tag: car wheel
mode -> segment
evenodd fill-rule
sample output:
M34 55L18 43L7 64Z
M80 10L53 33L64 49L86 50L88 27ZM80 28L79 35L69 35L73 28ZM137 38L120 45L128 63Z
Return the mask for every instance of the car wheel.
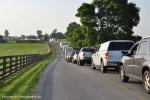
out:
M123 64L121 67L120 74L121 80L124 82L128 82L129 78L129 77L125 75L125 70L124 72Z
M78 63L77 62L77 60L74 60L74 64Z
M101 61L101 71L102 73L106 73L106 69L107 71L106 67L106 65L105 67L103 61Z
M94 64L93 60L92 59L92 64L91 65L92 69L96 69L95 65Z
M71 62L75 64L75 60L74 60Z
M77 60L77 65L79 65L79 60Z
M66 61L67 62L68 62L67 58Z
M83 61L79 60L79 65L82 66L84 65Z
M116 71L119 72L120 72L120 68L116 68Z
M150 72L149 71L145 71L143 77L143 83L145 90L149 95L150 93Z

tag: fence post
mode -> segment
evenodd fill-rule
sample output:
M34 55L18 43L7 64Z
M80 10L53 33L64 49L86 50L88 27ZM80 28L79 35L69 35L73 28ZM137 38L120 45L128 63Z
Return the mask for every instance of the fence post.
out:
M18 70L18 56L16 56L16 60L15 63L16 65L15 72L19 71Z
M30 64L30 57L31 56L27 55L27 62L29 66Z
M22 59L23 57L22 61L24 61L22 63L24 68L25 66L25 58L23 54Z
M10 56L10 76L12 73L12 56Z
M3 78L2 77L3 81L5 79L6 71L6 57L4 57L3 60L3 76L2 74Z
M20 66L19 70L22 69L22 56L18 57L20 58L19 61L19 68Z

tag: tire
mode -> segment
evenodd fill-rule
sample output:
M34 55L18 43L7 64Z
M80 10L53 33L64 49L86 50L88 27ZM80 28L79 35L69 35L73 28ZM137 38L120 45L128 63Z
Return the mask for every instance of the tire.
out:
M118 72L120 72L120 68L117 67L116 70Z
M143 85L146 92L146 93L150 94L150 72L149 71L145 71L143 75Z
M94 64L93 59L92 61L91 68L93 69L97 69L96 68Z
M74 61L74 64L77 64L77 61Z
M72 61L71 59L71 63L74 63L73 59Z
M73 60L75 61L72 63L77 64L77 61Z
M101 71L102 73L106 73L107 70L106 65L105 67L103 61L101 61Z
M67 58L66 61L67 62L68 62Z
M79 64L80 66L84 66L84 65L83 61L79 60Z
M128 82L129 81L129 77L125 75L125 71L124 70L123 65L121 65L120 76L122 82Z
M72 63L75 64L75 60L72 60Z
M77 60L77 65L79 65L79 60Z

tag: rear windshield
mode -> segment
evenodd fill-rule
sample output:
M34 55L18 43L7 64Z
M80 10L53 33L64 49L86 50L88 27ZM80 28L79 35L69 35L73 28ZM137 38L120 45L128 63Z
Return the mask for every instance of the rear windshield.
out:
M89 52L93 53L95 49L91 48L85 48L81 51Z
M133 45L135 43L131 42L111 42L109 46L108 50L130 50L130 49Z

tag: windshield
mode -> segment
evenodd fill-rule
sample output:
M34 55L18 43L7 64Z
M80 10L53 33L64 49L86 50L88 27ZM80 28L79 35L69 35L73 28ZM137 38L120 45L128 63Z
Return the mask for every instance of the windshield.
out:
M91 48L85 48L81 51L89 52L93 53L95 49Z
M111 42L109 46L108 50L130 50L130 49L133 45L135 43L131 42Z

